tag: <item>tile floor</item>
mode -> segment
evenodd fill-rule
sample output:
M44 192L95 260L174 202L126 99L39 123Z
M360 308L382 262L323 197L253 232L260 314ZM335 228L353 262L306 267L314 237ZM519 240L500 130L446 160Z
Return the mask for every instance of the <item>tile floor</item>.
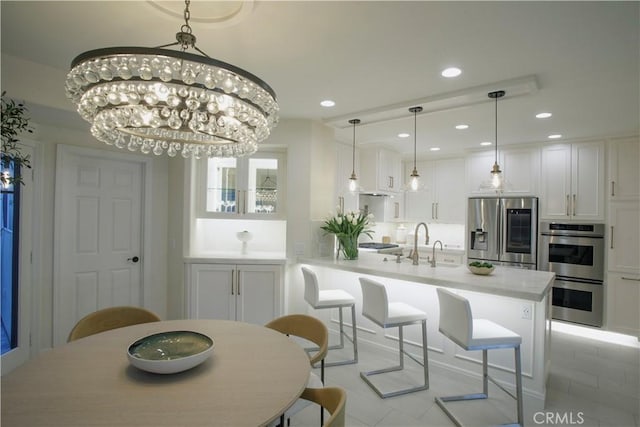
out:
M555 329L552 335L552 364L547 390L546 414L535 414L525 408L525 425L559 426L638 427L640 422L639 410L640 404L640 347L631 339L631 346L578 337ZM454 425L434 402L434 396L460 394L481 389L481 381L444 371L435 366L430 367L430 389L392 398L380 399L359 377L359 371L394 365L393 359L382 360L380 354L364 343L359 344L360 360L358 364L326 368L326 384L340 386L347 390L347 410L346 423L348 427L373 426L437 426L448 427ZM516 418L514 401L490 384L491 401L479 401L456 403L453 409L465 425L493 425L510 422ZM291 426L319 426L319 409L315 406L311 406L291 418ZM421 368L406 358L405 366L408 373L420 379ZM332 359L339 355L335 351L330 353Z

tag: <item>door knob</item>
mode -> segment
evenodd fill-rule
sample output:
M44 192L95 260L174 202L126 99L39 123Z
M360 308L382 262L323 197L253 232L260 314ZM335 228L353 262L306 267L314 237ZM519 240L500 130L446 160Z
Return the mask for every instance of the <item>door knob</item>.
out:
M130 262L137 263L139 261L139 257L137 256L133 256L135 257L127 258L127 261L132 261Z

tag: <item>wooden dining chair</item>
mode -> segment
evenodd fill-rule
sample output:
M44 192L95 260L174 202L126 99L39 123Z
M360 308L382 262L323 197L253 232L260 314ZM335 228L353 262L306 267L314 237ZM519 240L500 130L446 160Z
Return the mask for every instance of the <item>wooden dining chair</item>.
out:
M311 372L307 384L307 388L321 388L324 386L325 358L328 351L328 330L324 323L314 317L302 314L292 314L283 316L275 319L264 325L268 328L275 330L288 336L298 337L309 341L315 344L319 350L314 354L309 354L310 362L312 366L318 362L320 362L321 375L319 379L315 373ZM302 399L298 399L285 413L283 417L287 419L311 404L308 400ZM321 423L323 423L324 413L321 408Z
M315 403L328 410L331 415L327 421L323 425L323 427L345 427L346 397L346 391L339 387L326 387L324 388L306 388L300 398Z
M71 331L67 341L70 342L91 335L109 330L137 324L153 322L162 320L156 314L143 308L131 306L117 306L103 309L94 312L87 315L78 321Z

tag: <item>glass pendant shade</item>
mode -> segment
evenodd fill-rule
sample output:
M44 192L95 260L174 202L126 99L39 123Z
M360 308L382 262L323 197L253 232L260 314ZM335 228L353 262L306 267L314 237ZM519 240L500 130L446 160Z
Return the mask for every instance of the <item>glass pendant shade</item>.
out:
M185 15L186 24L176 36L177 42L164 46L181 45L182 51L157 48L133 47L116 47L93 50L83 53L73 60L65 84L66 95L74 102L81 117L91 124L91 135L106 144L135 151L173 156L179 153L184 157L236 157L253 154L257 149L258 143L266 139L277 124L279 108L275 93L266 83L247 71L209 57L185 52L188 47L203 53L195 45L195 39L188 24L188 0Z
M420 177L416 169L415 168L410 176L409 185L409 189L412 191L418 191L420 188Z
M349 179L348 186L350 192L356 192L358 189L358 183L357 178L354 173Z

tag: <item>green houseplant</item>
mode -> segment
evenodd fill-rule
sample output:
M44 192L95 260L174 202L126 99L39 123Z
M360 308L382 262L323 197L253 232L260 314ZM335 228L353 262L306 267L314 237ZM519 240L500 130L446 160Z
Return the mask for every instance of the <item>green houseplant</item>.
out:
M327 219L321 229L336 236L339 243L338 251L342 253L345 259L350 260L354 260L358 258L358 238L362 233L372 238L371 234L373 231L370 227L373 220L373 214L364 215L358 212L339 212L334 215Z
M24 184L20 172L25 168L31 168L30 160L30 156L22 153L20 148L19 135L25 132L32 133L33 131L29 124L30 119L27 114L28 110L26 106L22 103L17 103L12 99L7 99L3 90L1 97L1 131L2 149L0 153L0 164L1 168L0 181L3 187L7 187L16 183ZM12 163L15 171L13 175L8 172Z

